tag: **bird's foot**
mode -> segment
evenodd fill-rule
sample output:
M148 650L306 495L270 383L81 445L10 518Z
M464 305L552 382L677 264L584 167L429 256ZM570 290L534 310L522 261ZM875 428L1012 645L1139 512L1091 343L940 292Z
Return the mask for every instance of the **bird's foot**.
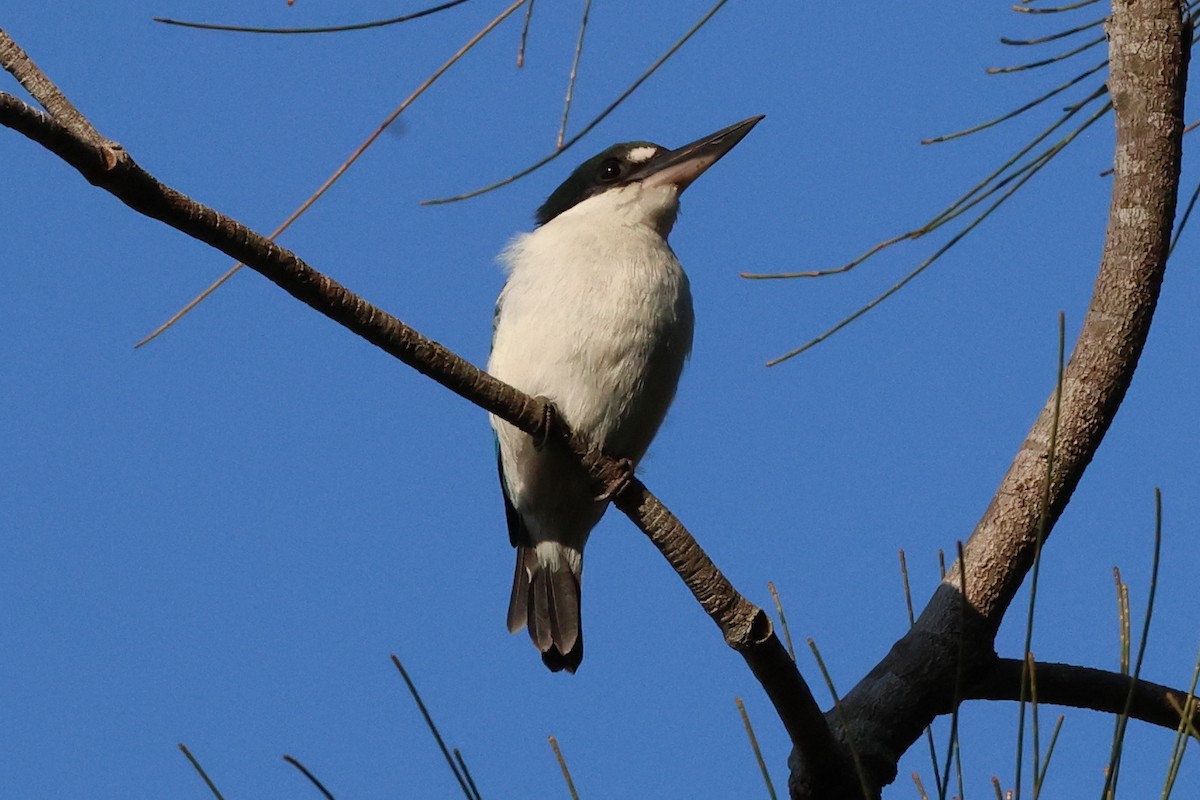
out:
M620 458L616 460L615 474L609 478L602 493L593 499L597 502L608 502L613 500L627 489L633 480L635 466L629 458Z
M562 417L557 408L552 401L544 396L539 395L533 399L541 404L542 423L540 436L533 437L535 450L539 451L543 449L551 438L551 434L555 427L557 420Z

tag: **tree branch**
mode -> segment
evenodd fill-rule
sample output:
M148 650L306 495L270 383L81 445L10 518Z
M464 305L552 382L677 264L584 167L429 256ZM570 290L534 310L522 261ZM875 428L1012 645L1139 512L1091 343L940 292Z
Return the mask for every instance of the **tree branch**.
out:
M1179 727L1181 716L1172 706L1169 698L1173 698L1182 709L1188 697L1187 692L1109 671L1067 664L1036 662L1037 703L1068 706L1121 715L1133 684L1132 706L1129 713L1132 718L1173 730ZM1002 657L983 675L965 690L965 699L1020 701L1022 661ZM1200 707L1192 715L1192 723L1200 728ZM942 713L950 713L947 707Z
M36 65L24 50L2 30L0 30L0 62L50 115L78 138L90 143L111 148L114 144L103 137Z
M1051 531L1106 433L1129 386L1148 333L1164 273L1178 187L1189 36L1177 0L1116 0L1109 26L1111 64L1108 85L1116 110L1115 170L1106 241L1090 307L1064 375L1054 471L1044 493L1054 397L1046 403L966 545L963 561L954 565L911 630L843 700L843 713L855 721L851 731L874 786L881 787L894 780L897 761L939 710L951 707L959 647L967 655L963 673L969 685L996 664L992 644L1003 616L1032 564L1039 531ZM798 759L792 760L792 797L827 797L812 789ZM967 614L963 614L960 571L965 571Z
M124 149L100 136L4 31L0 30L0 63L23 82L50 113L44 114L6 93L0 93L0 123L19 132L62 158L93 184L105 190L139 213L157 219L249 266L298 299L443 386L537 438L557 438L577 456L600 490L623 474L620 463L592 448L583 437L566 430L554 415L547 415L542 403L502 383L304 263L295 254L237 222L163 184L140 167ZM736 591L682 524L639 480L633 479L614 502L656 545L722 632L728 645L741 654L770 697L797 751L804 753L822 772L836 770L843 757L810 690L773 631L768 616Z

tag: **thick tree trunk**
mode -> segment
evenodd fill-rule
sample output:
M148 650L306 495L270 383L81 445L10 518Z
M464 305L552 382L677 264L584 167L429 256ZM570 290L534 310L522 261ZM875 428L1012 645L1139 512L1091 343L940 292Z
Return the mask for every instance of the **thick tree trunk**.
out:
M1105 246L1090 308L1064 375L1053 472L1046 487L1055 397L1047 401L965 548L963 561L954 565L912 629L841 702L845 729L835 713L826 714L832 730L858 753L873 797L895 777L897 761L938 714L952 708L956 697L970 696L969 685L984 679L995 664L994 639L1004 615L1033 562L1040 529L1048 534L1064 509L1121 404L1146 341L1164 273L1173 222L1180 169L1183 108L1190 37L1178 0L1116 0L1108 27L1110 51L1109 90L1115 110L1117 132L1112 195ZM791 797L808 800L863 796L852 779L835 786L813 782L802 754L792 754Z

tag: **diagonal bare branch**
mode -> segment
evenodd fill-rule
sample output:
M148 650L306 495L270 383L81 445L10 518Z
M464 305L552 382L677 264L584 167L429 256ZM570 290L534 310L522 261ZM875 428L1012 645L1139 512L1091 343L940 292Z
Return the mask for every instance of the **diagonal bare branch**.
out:
M319 187L267 237L273 240L285 231L329 190L414 101L503 21L520 7L527 0L516 0L490 21L453 55L436 70L394 110L375 129ZM243 267L239 261L164 322L136 343L134 347L139 348L150 342L171 327L229 280Z
M285 754L282 758L287 763L296 769L319 791L326 800L336 800L333 796L318 778L301 762L291 755Z
M577 77L585 39L591 6L591 0L585 0L580 25L576 46L568 79L568 83L564 103L564 108L556 140L556 149L562 149L564 145L564 140Z
M112 147L113 143L104 138L40 69L20 46L7 35L0 35L0 61L44 110L61 125L83 140L107 147Z
M534 172L557 158L585 136L627 99L667 61L726 4L729 0L716 0L713 6L661 56L611 103L578 132L559 144L553 152L516 173L506 178L477 189L453 196L424 200L421 205L440 205L472 198L495 190L518 180Z
M544 404L504 384L306 264L293 253L234 220L157 181L120 148L114 164L105 149L7 93L0 93L0 123L22 134L59 156L97 187L102 188L139 213L157 219L251 267L297 299L465 399L539 439L555 438L573 452L595 482L597 493L625 475L621 463L592 448L583 436L567 431L558 416L545 414ZM774 632L768 615L737 592L679 520L635 477L613 502L650 538L720 629L727 644L741 655L771 700L797 751L806 754L819 774L836 772L843 757L809 688ZM12 40L0 29L0 44Z

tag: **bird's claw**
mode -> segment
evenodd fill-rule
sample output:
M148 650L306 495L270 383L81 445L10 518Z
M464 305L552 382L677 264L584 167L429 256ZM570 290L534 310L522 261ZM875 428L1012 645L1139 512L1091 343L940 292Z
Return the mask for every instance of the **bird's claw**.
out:
M616 474L608 480L602 493L595 498L595 502L609 502L624 492L632 482L634 474L634 466L631 460L627 458L618 458L616 462Z
M556 422L560 415L556 407L552 401L544 396L539 395L533 399L541 404L542 423L540 436L534 437L534 448L538 451L542 450L549 441Z

